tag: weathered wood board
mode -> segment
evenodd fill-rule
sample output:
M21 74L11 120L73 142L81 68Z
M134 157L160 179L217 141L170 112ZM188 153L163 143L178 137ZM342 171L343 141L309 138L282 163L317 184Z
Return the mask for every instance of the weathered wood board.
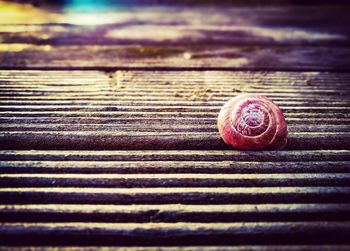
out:
M17 71L15 77L8 77L15 72L3 71L0 78L1 101L0 106L1 136L0 141L2 149L171 149L229 149L220 138L216 125L217 114L224 103L233 96L243 93L258 93L272 97L284 112L290 128L287 149L349 149L350 102L349 93L350 74L345 73L322 73L318 72L302 73L278 72L274 73L250 72L195 72L163 71L159 72L139 71L120 71L108 74L99 72L55 72Z
M8 245L152 245L224 245L242 244L247 245L280 244L293 250L301 247L288 244L308 244L309 250L316 250L318 244L338 244L330 247L339 250L346 249L349 230L348 216L350 207L349 144L349 73L308 72L212 71L123 71L110 72L88 71L4 71L0 71L0 119L1 123L0 186L0 235L4 236L0 243ZM242 152L230 149L221 141L215 125L217 113L225 101L236 94L258 92L274 99L284 111L290 130L287 148L283 151Z
M99 14L52 10L0 2L0 245L2 250L101 250L117 250L302 250L349 250L350 222L350 79L349 6L280 6L257 8L224 6L178 7L138 7L114 9ZM288 144L283 151L239 151L228 148L220 138L216 126L216 118L221 107L230 98L241 93L259 93L273 99L283 109L289 128Z
M195 7L191 8L181 7L151 7L120 9L101 14L82 15L71 13L44 12L39 9L27 7L21 16L16 10L6 12L6 17L0 21L0 68L69 68L73 67L92 68L147 68L151 67L170 68L207 68L291 70L349 70L350 64L349 34L350 29L342 24L349 23L349 7L288 7L243 8L227 7Z
M245 46L198 46L194 48L169 46L165 47L123 46L85 46L53 46L49 45L41 46L31 45L22 50L20 46L10 44L5 46L5 51L0 52L0 68L5 69L38 69L42 70L49 69L82 69L91 70L98 69L103 70L126 69L164 69L168 70L177 69L219 69L268 70L280 70L284 71L299 70L308 71L312 70L345 71L350 69L350 47L339 47L335 48L323 46Z

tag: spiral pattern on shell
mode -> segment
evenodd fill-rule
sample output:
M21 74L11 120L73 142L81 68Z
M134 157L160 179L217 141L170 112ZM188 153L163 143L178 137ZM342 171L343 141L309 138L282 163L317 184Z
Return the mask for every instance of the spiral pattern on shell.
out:
M218 117L218 126L221 137L227 144L235 148L243 150L256 150L264 148L279 149L283 148L287 142L287 134L288 134L286 122L283 114L279 107L271 100L267 97L254 94L243 94L235 97L228 101L221 110Z

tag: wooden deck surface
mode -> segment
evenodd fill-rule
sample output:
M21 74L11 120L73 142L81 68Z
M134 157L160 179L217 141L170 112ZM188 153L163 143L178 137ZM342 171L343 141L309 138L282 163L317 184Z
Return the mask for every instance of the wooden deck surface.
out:
M119 246L120 250L350 250L350 47L349 6L268 6L260 7L206 6L192 7L170 6L134 7L114 9L102 14L60 12L0 1L0 244L4 250L76 250L88 245L90 250L100 250L97 246L103 245L107 251ZM239 151L231 149L222 142L216 127L216 118L221 107L230 98L241 93L260 93L273 99L283 110L289 127L288 144L282 151Z

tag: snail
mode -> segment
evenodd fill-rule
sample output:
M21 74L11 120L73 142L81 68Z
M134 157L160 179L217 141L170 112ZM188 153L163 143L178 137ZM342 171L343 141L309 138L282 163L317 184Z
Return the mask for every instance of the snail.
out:
M279 107L271 100L267 97L255 94L244 94L235 97L228 101L222 108L218 117L218 128L221 136L225 143L237 149L244 150L257 150L265 148L274 149L281 149L286 145L288 132L286 122L283 114Z

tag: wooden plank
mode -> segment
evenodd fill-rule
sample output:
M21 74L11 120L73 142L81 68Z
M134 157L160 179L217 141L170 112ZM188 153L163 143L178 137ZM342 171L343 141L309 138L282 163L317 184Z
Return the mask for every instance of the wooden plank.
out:
M350 186L350 174L346 173L340 173L334 174L330 173L316 174L291 174L287 173L283 174L193 174L92 174L5 174L0 174L0 187L80 187L150 187L216 187L220 186L229 187L261 187L278 186L282 187L297 186Z
M17 160L24 159L18 151L18 158L12 157L16 160L1 160L0 165L2 173L42 173L46 174L53 173L78 173L97 174L104 173L123 174L148 173L152 174L165 173L178 173L219 174L223 173L227 174L234 173L324 173L350 173L350 162L337 159L337 161L330 161L330 156L319 156L319 161L312 161L304 157L300 157L300 161L285 161L290 159L290 157L285 157L278 161L272 162L267 160L263 161L257 161L252 159L244 160L208 160L186 161L174 160L170 161L150 160L152 161L136 160L131 161L125 160L114 161L98 160L91 160L87 161L81 160L63 160L55 161L56 159L51 156L53 160L40 160L40 157L29 160ZM8 157L2 156L2 159L9 159ZM141 155L139 159L144 159ZM307 150L304 154L308 154Z
M0 234L4 237L0 240L2 244L14 244L19 245L22 243L47 245L64 244L87 245L95 243L100 245L117 244L129 244L137 243L147 245L154 245L155 240L160 245L176 245L183 244L209 245L215 243L216 245L225 244L288 244L348 244L349 225L348 222L298 222L268 223L264 222L244 223L177 223L173 224L165 223L58 223L7 223L0 226ZM89 239L85 238L88 233ZM68 238L73 235L75 238Z
M2 149L93 149L193 149L228 149L219 138L215 125L218 112L225 101L236 94L254 92L267 95L272 98L280 105L285 114L287 122L291 127L287 149L349 149L348 128L350 122L349 111L349 74L345 73L334 74L314 72L306 73L278 72L274 73L228 72L179 72L170 71L166 72L119 71L114 74L98 72L75 72L71 76L67 71L58 76L57 72L48 72L50 79L39 71L14 72L15 75L3 70L0 79L0 90L5 102L16 101L12 103L0 104L0 118L2 131L0 141ZM33 81L41 81L41 86L33 85ZM67 97L80 100L76 101L65 100ZM188 79L193 79L193 83L188 84ZM78 105L74 102L85 102ZM61 100L70 102L63 104ZM33 101L39 103L29 104Z
M45 123L43 124L52 123L56 123L85 124L96 124L100 125L107 124L123 124L121 125L130 124L134 124L138 123L142 124L147 128L149 124L154 125L160 123L179 125L196 125L198 122L198 118L187 118L182 116L177 118L171 117L166 117L144 118L118 118L96 117L65 117L63 118L59 116L55 117L24 117L26 118L18 117L4 116L0 118L3 123ZM307 120L307 117L301 118L292 117L287 119L287 123L293 126L296 125L319 125L323 126L334 125L349 125L349 118L327 118L323 117L319 118L311 117L312 119ZM201 118L201 125L212 125L216 123L216 118Z
M347 250L349 242L350 164L349 111L350 77L349 73L301 72L310 69L349 71L348 43L350 30L342 24L349 22L348 8L295 8L285 7L259 9L231 8L177 9L177 15L170 15L170 9L149 9L136 15L122 10L115 16L105 13L98 18L103 23L107 17L119 18L112 24L86 27L76 23L71 16L59 13L54 16L49 10L45 15L34 7L24 14L40 25L21 25L21 13L16 19L5 18L0 21L13 24L0 26L0 68L9 68L13 71L0 71L0 149L7 149L0 152L0 245L69 245L63 249L74 250L70 245L117 245L176 246L160 248L164 250L185 249L177 245L196 245L185 250L299 250ZM256 92L272 97L285 113L290 132L286 151L249 152L216 149L228 149L219 138L215 125L217 113L226 100L238 94ZM12 69L38 68L75 69L79 68L107 70L134 68L168 68L174 71L100 71L17 71ZM251 69L255 71L202 71L204 69ZM241 247L202 247L198 245L230 245L245 244ZM334 246L314 246L314 244L339 244ZM256 71L259 69L274 70L269 73ZM201 71L178 71L182 68ZM282 68L289 72L275 72ZM23 151L8 149L32 149Z
M27 113L31 116L37 116L40 114L47 116L51 114L55 115L64 112L68 114L77 114L79 115L84 112L87 112L92 115L99 114L103 116L109 116L121 113L130 113L130 114L138 112L141 114L153 113L157 112L165 114L169 114L177 112L193 115L207 112L209 115L219 113L221 106L214 107L212 106L199 106L195 107L183 106L142 106L142 105L133 107L129 106L113 105L112 104L108 106L90 105L85 105L81 106L77 105L71 105L67 106L63 105L59 106L46 105L34 106L33 105L19 106L15 105L7 106L0 105L0 114L11 114L25 116ZM314 106L281 106L280 108L287 113L296 113L302 114L308 111L316 113L323 113L327 112L334 113L345 113L345 117L349 113L350 107L344 106Z
M115 44L132 45L194 45L222 44L227 45L288 45L295 44L318 45L339 44L346 45L349 29L341 24L349 22L348 6L336 6L316 7L308 6L300 7L286 6L278 7L252 8L223 7L218 5L210 8L196 7L189 8L179 5L175 7L167 6L114 9L111 5L102 17L98 11L83 14L76 13L66 13L59 10L45 9L45 11L27 6L16 6L23 11L7 9L7 18L0 21L0 37L5 44L24 44L27 48L30 44L49 45L73 45L90 44L111 45ZM23 26L21 16L27 17ZM145 52L153 53L155 52L146 48ZM313 14L311 19L309 12Z
M1 123L8 123L49 124L47 123L56 124L62 123L75 124L79 124L98 125L99 130L103 130L103 125L108 124L112 124L116 126L125 126L125 124L131 124L130 129L125 131L129 131L132 129L138 130L138 126L132 126L137 123L144 125L144 130L139 130L141 133L142 131L155 132L151 130L152 126L161 123L166 123L162 126L174 124L167 129L177 131L174 127L181 129L181 126L187 126L187 128L196 127L196 123L198 123L198 118L188 118L181 116L174 118L167 117L143 118L120 118L112 119L97 117L73 117L69 118L53 117L24 117L26 118L5 116L0 118ZM287 122L292 128L298 126L301 128L309 126L314 126L321 129L313 131L328 131L322 129L327 127L328 125L333 126L340 126L342 125L347 126L349 123L349 119L345 118L337 118L311 117L297 118L293 117L287 119ZM210 130L216 122L216 119L210 118L201 118L201 124L207 129L202 131L210 131ZM300 132L305 132L309 130L300 130ZM334 132L330 128L329 132ZM150 130L147 129L150 124ZM22 131L26 131L23 128ZM95 129L90 131L96 131ZM192 132L189 129L188 132ZM201 126L198 127L200 130ZM347 130L342 131L346 132Z
M163 187L147 188L96 188L52 187L38 188L34 187L18 188L0 188L0 203L23 204L36 204L40 203L49 204L55 203L66 204L178 204L231 204L244 203L248 204L263 203L349 203L350 199L348 195L350 192L350 187L312 187L305 186L301 187L222 187L218 188L210 187L185 187L167 188Z
M34 121L26 120L25 124L23 119L18 119L22 124L10 124L6 123L0 124L0 129L8 131L79 131L100 131L98 130L107 131L125 131L152 132L165 132L170 130L173 132L208 132L212 133L217 132L217 125L185 125L181 124L173 125L157 123L151 124L146 127L143 125L133 125L115 124L111 125L97 124L82 124L76 125L68 124L57 123L53 121L49 124L42 124L38 121ZM317 125L309 124L301 125L295 124L297 125L288 125L288 131L294 133L298 132L302 133L309 132L338 132L342 133L350 131L350 126L345 124L341 125ZM5 119L0 119L3 123Z
M199 222L239 222L244 221L248 222L261 221L267 222L288 221L338 221L348 219L349 209L349 204L312 204L269 204L209 205L181 205L177 204L147 205L112 205L58 204L0 205L0 220L8 222L110 222Z
M106 70L121 69L197 69L219 69L264 70L304 70L345 71L349 70L350 49L344 46L335 47L337 48L322 46L274 46L270 47L248 46L231 46L227 47L215 45L209 46L198 46L194 49L190 49L185 47L148 47L138 52L139 47L121 46L91 46L87 45L75 46L59 46L43 47L33 45L26 49L14 51L10 44L3 52L0 52L0 68L6 69L87 69L91 70L96 69ZM150 55L142 51L154 51L158 52ZM163 50L172 51L168 54L160 52ZM91 55L95 56L91 60Z
M265 47L276 46L287 47L295 45L318 46L346 46L350 30L345 27L324 24L321 28L310 22L303 27L296 27L291 24L289 28L278 27L274 24L267 26L258 20L237 24L239 17L242 21L242 15L227 17L236 14L228 13L222 14L220 9L215 12L221 19L235 18L223 24L213 23L194 24L195 20L184 20L178 24L172 24L168 21L164 23L159 19L152 24L133 21L117 24L119 23L97 26L56 24L32 25L0 25L0 37L4 43L1 48L3 52L5 47L14 52L29 49L39 49L48 51L57 46L68 46L91 45L95 46L132 45L127 47L129 55L136 57L148 55L155 55L162 56L170 54L177 54L185 49L189 49L195 46L211 46L215 45L236 46L261 46ZM300 21L301 20L283 20L286 24ZM165 50L158 47L165 45L170 46ZM253 11L243 15L253 15L257 14ZM196 10L193 14L198 15L204 14ZM156 11L154 19L161 15ZM344 17L344 21L348 23L349 19ZM165 13L170 13L166 8ZM281 12L286 10L281 8ZM341 20L342 16L337 18ZM254 17L258 19L262 17Z
M211 151L199 150L193 151L162 150L156 151L152 150L136 151L131 151L127 150L121 151L110 151L102 150L98 151L60 150L12 150L0 150L0 161L18 161L22 160L47 161L268 161L272 162L287 161L350 161L350 154L349 150L307 150L273 151L249 151L221 150Z
M51 109L39 108L39 111L30 111L30 107L27 111L25 107L19 109L25 110L18 112L10 108L5 111L0 111L1 118L6 119L29 120L33 118L40 119L53 119L62 117L79 119L98 118L104 119L111 118L117 121L125 119L144 121L151 119L172 119L174 120L179 119L198 120L203 119L203 121L215 121L220 108L216 108L211 110L209 106L205 108L192 111L189 112L180 110L192 110L187 107L183 107L176 111L176 107L169 109L169 112L164 112L165 108L146 109L137 111L138 107L129 109L132 111L118 111L119 107L114 111L105 111L97 109L93 107L76 111L65 111L58 108ZM286 120L292 124L296 121L304 122L304 124L313 124L307 120L309 119L313 119L321 121L321 119L330 120L338 120L349 121L349 117L348 113L350 108L346 107L281 107L285 111ZM107 109L113 109L113 107L108 107ZM208 113L204 112L208 109ZM64 119L60 122L64 123Z
M346 73L308 72L275 72L227 71L205 71L201 72L191 71L121 71L106 73L102 72L90 71L0 71L0 86L1 90L6 91L30 93L30 89L43 92L44 96L36 98L63 98L57 93L67 93L79 91L83 94L91 94L94 92L100 93L101 102L108 100L114 97L103 97L106 93L113 90L118 94L131 94L136 90L140 90L150 95L169 94L176 91L183 91L182 95L178 96L173 96L173 100L167 101L186 101L185 97L193 92L204 91L224 96L242 92L253 92L260 91L266 93L276 92L283 95L289 93L294 94L301 93L304 95L314 92L319 95L336 94L345 94L349 89L350 74ZM313 101L336 102L337 100L317 99ZM286 99L301 98L301 95L287 96ZM334 87L340 87L343 89L338 89Z
M253 8L222 7L202 8L171 7L118 9L110 9L102 14L92 13L83 15L52 12L27 6L7 8L6 17L0 21L0 38L3 43L0 47L0 68L72 68L76 67L108 69L119 68L177 68L275 69L294 70L318 69L323 70L349 70L350 65L349 58L350 52L348 47L350 30L342 24L349 22L348 14L349 6L333 7L301 7L295 8L288 6L279 7Z
M172 132L173 133L165 132L119 132L101 131L95 132L83 131L58 132L52 131L43 131L39 132L35 131L9 131L11 132L0 132L0 149L80 149L84 150L93 149L99 150L106 149L128 149L132 150L153 149L185 150L196 149L230 149L220 138L217 132L212 134L206 133L194 132L190 133ZM299 149L350 149L350 136L348 132L322 133L318 132L314 133L289 133L286 149L292 150Z

